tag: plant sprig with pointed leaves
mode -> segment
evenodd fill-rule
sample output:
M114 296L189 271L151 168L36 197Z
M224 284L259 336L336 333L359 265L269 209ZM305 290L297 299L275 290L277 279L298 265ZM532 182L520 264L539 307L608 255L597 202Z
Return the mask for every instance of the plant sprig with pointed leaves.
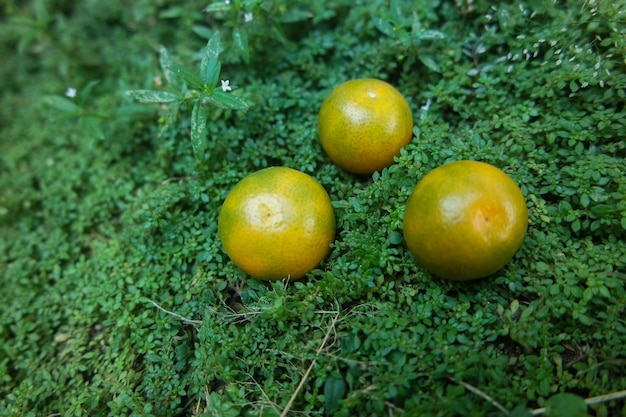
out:
M94 111L90 109L89 103L93 90L101 81L94 79L78 90L73 87L68 87L64 96L52 95L42 96L41 103L56 110L60 114L55 118L60 121L69 119L78 120L78 124L89 136L99 139L103 139L105 135L102 124L103 121L108 121L114 118L112 114Z
M415 12L411 18L403 16L400 0L391 0L389 9L384 15L384 17L373 17L373 22L377 29L388 37L396 39L402 47L407 49L408 53L416 56L422 64L432 71L439 73L441 69L434 55L426 52L424 45L431 42L444 39L446 34L438 30L428 29L423 29L419 19Z
M175 120L182 104L192 104L191 119L191 142L197 160L202 160L207 144L207 121L209 114L209 105L232 110L245 111L249 108L249 104L241 98L233 94L229 80L220 80L221 64L219 57L221 49L221 44L219 32L215 32L201 52L201 60L199 73L188 67L174 62L165 47L161 46L159 62L167 83L171 86L179 85L180 91L176 93L158 90L132 90L125 92L128 96L142 103L156 103L166 105L168 109L165 115L165 127Z
M209 5L205 7L204 12L221 22L221 27L225 30L223 33L233 45L235 50L244 63L250 64L250 51L251 47L249 40L254 34L271 38L283 44L287 44L288 40L280 22L286 19L284 13L293 8L293 4L288 8L274 1L258 0L213 0ZM301 11L290 17L291 21L307 20L311 16L306 12ZM193 29L198 35L202 36L211 31L207 26L197 25ZM260 32L255 30L254 26L263 28Z

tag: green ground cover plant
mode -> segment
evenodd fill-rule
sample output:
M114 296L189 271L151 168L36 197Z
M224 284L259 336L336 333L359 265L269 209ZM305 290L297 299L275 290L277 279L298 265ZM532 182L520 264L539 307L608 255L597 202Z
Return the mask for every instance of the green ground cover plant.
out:
M285 416L289 415L384 416L626 416L626 197L626 8L621 2L529 0L501 3L482 0L188 1L4 1L0 3L0 101L0 416ZM488 279L458 283L434 278L416 263L401 238L404 205L417 181L438 165L460 159L480 160L498 166L520 185L529 206L529 229L521 249L506 267ZM314 176L330 194L337 219L337 236L328 258L302 281L267 283L246 277L226 256L217 237L217 214L228 191L245 175L269 166L288 166ZM366 76L391 82L407 98L415 119L414 137L392 166L370 176L354 176L332 165L317 140L317 110L330 91L343 81Z

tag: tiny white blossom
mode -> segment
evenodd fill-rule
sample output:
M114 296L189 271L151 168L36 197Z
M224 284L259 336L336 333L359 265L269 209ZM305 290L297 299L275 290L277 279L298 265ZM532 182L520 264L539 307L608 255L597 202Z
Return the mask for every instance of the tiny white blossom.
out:
M249 22L253 20L253 13L251 12L247 12L245 13L244 14L244 22Z
M229 0L224 0L224 3L228 5L232 2Z
M422 121L426 119L428 111L431 105L431 98L428 98L426 102L421 108L420 120L422 120Z
M226 92L228 91L232 91L232 89L229 84L230 84L230 81L228 80L221 80L221 87L222 91Z
M77 91L76 89L72 87L68 87L66 90L65 95L66 97L73 98L76 96Z

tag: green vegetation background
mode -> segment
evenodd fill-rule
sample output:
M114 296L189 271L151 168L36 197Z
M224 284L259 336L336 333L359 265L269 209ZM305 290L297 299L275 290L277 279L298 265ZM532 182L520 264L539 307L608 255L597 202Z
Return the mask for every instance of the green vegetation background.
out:
M205 11L208 1L2 1L0 26L0 129L0 415L5 416L252 416L301 415L444 416L529 415L530 408L553 415L626 415L624 400L603 401L587 408L581 400L626 389L626 209L625 8L622 2L525 0L501 4L480 0L218 1ZM530 223L526 242L510 264L489 279L455 284L434 278L417 265L401 241L403 207L414 185L429 171L449 160L477 159L499 166L520 185L528 201ZM338 234L329 257L302 282L259 283L243 275L226 257L216 236L216 215L228 190L246 174L273 164L293 167L315 176L330 193L338 219ZM370 177L353 176L337 169L325 156L316 139L316 111L331 89L346 79L372 76L389 81L407 97L415 116L415 137L393 166ZM251 105L247 112L207 106L207 139L198 158L190 140L190 101L174 116L164 104L138 104L124 93L136 89L173 91L158 62L162 44L175 62L198 70L200 52L215 31L221 34L221 79L229 81L235 95Z

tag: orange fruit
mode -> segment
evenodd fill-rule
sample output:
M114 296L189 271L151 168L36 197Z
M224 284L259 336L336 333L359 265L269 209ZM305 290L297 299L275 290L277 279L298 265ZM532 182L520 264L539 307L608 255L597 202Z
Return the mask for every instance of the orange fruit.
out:
M400 149L411 141L413 125L412 113L408 103L401 93L388 83L375 79L355 79L343 83L336 87L323 102L318 115L318 131L321 145L331 160L338 166L347 171L358 174L368 174L392 165L395 157L400 154Z
M518 185L501 170L487 163L463 160L449 163L430 171L416 186L407 202L404 215L404 235L407 246L419 263L435 275L452 280L469 280L485 277L494 273L506 265L521 246L527 229L528 217L525 199Z
M301 172L287 167L272 167L255 172L242 179L227 195L218 216L218 235L227 254L233 262L247 274L262 280L299 279L318 265L327 255L335 235L336 224L334 212L327 192L313 177Z

